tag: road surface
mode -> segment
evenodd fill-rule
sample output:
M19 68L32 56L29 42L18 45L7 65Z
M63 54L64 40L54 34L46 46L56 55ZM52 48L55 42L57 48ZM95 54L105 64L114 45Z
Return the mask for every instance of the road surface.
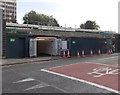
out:
M2 86L3 93L118 93L119 88L118 77L119 73L118 56L117 54L114 54L110 55L104 55L89 57L79 58L75 57L69 58L64 58L57 60L46 61L42 62L38 62L23 64L18 64L11 66L3 66L2 69L2 78L3 88Z

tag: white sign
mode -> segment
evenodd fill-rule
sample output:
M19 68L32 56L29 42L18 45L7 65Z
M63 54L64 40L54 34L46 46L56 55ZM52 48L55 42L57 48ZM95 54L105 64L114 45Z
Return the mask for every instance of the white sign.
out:
M104 75L113 75L120 74L120 69L113 69L109 67L101 66L103 67L96 68L92 70L94 71L86 74L98 74L93 76L94 77L100 77Z

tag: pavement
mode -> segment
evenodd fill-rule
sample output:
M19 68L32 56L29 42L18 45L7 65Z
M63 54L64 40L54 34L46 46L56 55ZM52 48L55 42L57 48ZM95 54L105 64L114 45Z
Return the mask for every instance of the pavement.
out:
M12 65L17 64L22 64L35 62L48 61L53 60L57 60L63 57L58 56L54 56L50 57L52 56L48 57L49 56L45 57L41 57L29 58L14 58L10 59L12 58L8 59L0 59L0 66Z
M0 66L13 65L18 64L22 64L35 62L48 61L54 60L58 60L64 57L58 56L47 56L45 57L41 57L27 58L16 58L2 59L0 57ZM117 55L118 57L119 53L115 53L111 55ZM90 57L88 55L85 57ZM101 55L105 55L107 54L103 54ZM97 56L99 55L95 55L93 56Z

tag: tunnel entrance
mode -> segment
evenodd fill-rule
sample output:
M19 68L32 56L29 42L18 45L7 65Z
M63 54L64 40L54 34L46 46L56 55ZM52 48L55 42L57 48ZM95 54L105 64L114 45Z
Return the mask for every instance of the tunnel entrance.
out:
M54 38L51 38L53 37L49 38L48 37L46 38L37 38L37 56L48 56L57 55L57 41L56 40L58 39Z
M59 43L61 42L59 38L58 40L56 37L36 37L38 38L30 39L30 50L29 51L30 57L31 57L35 56L33 57L38 56L44 56L42 57L46 56L49 56L60 55L60 49L59 49L61 45Z

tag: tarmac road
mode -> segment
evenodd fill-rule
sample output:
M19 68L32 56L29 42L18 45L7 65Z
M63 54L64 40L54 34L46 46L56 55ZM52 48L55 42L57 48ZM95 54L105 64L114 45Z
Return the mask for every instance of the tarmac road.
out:
M17 64L12 66L8 66L2 67L2 89L3 93L116 93L109 90L107 90L103 88L97 87L97 86L86 83L68 78L67 77L63 77L58 75L42 71L40 70L42 69L51 68L55 67L62 66L79 63L88 62L92 62L96 64L98 63L102 64L106 64L109 66L119 67L118 66L118 54L114 54L110 55L103 55L90 57L80 58L75 57L69 58L64 58L56 60L46 61L40 62L36 62L24 64ZM88 69L88 67L84 68L87 69Z

